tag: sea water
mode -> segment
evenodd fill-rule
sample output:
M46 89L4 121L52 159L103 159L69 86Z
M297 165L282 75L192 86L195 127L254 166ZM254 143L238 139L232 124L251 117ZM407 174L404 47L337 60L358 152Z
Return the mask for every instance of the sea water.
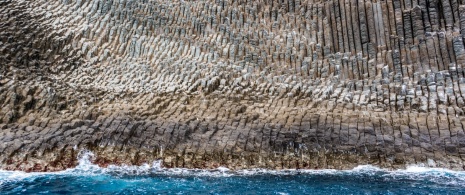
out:
M53 173L28 173L17 171L0 171L0 194L323 194L327 195L332 194L465 194L465 172L460 172L443 169L412 166L404 170L389 171L367 165L357 167L352 170L288 170L278 171L258 169L234 171L224 168L209 170L183 169L175 168L169 169L160 167L161 162L157 161L150 165L136 166L110 166L106 168L101 168L91 163L92 153L86 153L79 159L79 165L75 168Z

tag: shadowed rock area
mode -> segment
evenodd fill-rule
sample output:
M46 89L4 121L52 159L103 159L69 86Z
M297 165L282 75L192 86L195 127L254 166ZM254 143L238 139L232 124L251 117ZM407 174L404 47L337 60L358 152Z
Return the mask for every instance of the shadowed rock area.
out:
M364 163L394 169L417 164L463 170L465 155L464 109L465 85L465 2L461 0L273 0L268 1L232 0L188 1L144 0L0 0L0 168L8 170L41 171L55 171L75 166L80 151L89 150L95 154L94 163L104 166L111 164L141 164L163 159L164 167L206 168L227 167L232 169L255 168L284 169L288 168L309 169L321 168L348 169Z

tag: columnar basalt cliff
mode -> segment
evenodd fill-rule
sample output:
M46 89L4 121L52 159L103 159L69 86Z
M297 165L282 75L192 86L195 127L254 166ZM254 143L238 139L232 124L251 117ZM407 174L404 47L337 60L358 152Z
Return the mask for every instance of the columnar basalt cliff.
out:
M139 164L162 160L165 167L210 168L222 166L234 169L249 168L325 168L346 169L361 164L371 164L388 168L401 168L409 164L421 164L463 170L465 157L464 109L465 105L465 2L461 0L236 0L183 1L154 0L0 0L0 168L10 170L53 171L75 166L80 151L89 150L95 154L94 162L103 166L110 164Z

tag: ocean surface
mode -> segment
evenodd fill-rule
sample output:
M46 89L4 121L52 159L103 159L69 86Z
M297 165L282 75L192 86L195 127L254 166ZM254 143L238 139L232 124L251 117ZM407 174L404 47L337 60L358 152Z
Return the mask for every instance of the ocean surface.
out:
M259 169L236 171L231 171L225 168L220 168L213 170L172 169L161 168L159 161L150 165L136 166L110 166L106 168L101 168L90 163L91 153L85 153L79 160L79 165L75 168L53 173L28 173L17 171L0 171L0 194L323 194L327 195L332 194L465 194L465 172L452 171L445 169L427 168L419 166L412 166L404 170L390 171L367 165L357 167L352 170L341 171L337 170L290 170L276 171Z

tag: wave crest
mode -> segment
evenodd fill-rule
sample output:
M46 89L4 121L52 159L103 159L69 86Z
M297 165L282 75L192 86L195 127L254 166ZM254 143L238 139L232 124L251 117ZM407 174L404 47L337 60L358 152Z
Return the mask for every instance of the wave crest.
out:
M297 170L293 169L281 170L254 169L239 170L235 171L224 167L220 167L216 169L196 169L174 168L162 168L162 160L155 161L151 164L144 164L140 166L121 165L123 166L109 165L106 169L92 163L95 155L89 151L83 151L79 153L78 165L74 168L68 169L63 171L47 173L28 173L20 171L0 171L0 185L6 181L29 179L46 175L60 175L85 176L106 175L122 177L129 176L174 176L213 177L220 177L270 175L280 176L291 175L322 175L345 176L349 175L356 177L360 176L381 177L392 179L425 180L436 183L465 186L465 172L461 171L456 171L440 168L430 168L420 165L413 165L409 166L405 169L399 170L389 170L370 165L360 165L351 170L336 170L332 169L312 170Z

